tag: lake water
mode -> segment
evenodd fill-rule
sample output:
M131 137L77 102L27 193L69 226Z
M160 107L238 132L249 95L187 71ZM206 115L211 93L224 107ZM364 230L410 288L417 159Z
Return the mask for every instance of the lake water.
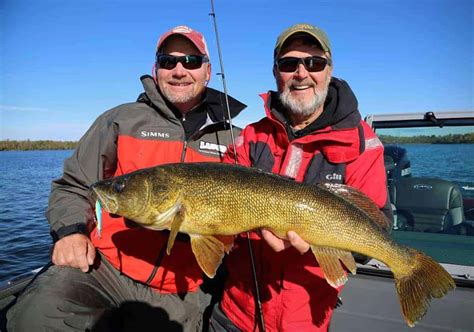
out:
M474 180L474 144L464 145L439 145L435 144L431 145L425 144L406 144L401 146L407 149L409 158L411 162L412 176L421 177L439 177L457 183L461 188L463 194L474 198L474 190L473 186ZM462 188L469 188L467 190Z
M44 215L47 205L52 180L62 175L62 165L65 159L72 154L72 150L57 150L53 151L0 151L0 282L43 265L49 261L49 252L52 241L49 232L49 226Z
M49 261L49 251L52 243L49 233L49 227L44 215L47 205L51 181L61 175L63 161L73 153L70 149L66 151L8 151L0 152L0 282L5 281L35 268L40 267ZM463 188L463 194L474 198L474 145L437 145L411 144L403 146L408 150L413 176L420 176L440 177L458 183Z

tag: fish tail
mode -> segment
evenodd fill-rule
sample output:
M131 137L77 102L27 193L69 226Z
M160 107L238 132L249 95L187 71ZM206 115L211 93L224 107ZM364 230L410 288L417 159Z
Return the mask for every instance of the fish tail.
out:
M410 270L407 273L406 270L398 272L393 271L395 280L396 287L400 302L402 314L410 327L413 327L418 320L424 316L429 306L429 302L432 297L439 298L443 297L447 292L455 288L454 281L448 272L439 264L427 255L413 250L414 256Z

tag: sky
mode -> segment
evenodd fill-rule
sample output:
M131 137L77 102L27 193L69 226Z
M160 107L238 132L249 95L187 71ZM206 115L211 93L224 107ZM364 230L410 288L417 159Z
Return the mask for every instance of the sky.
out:
M326 31L330 39L334 64L333 75L347 81L358 98L360 111L363 116L370 114L437 111L474 111L474 55L474 0L357 0L241 1L215 0L214 5L228 93L249 106L234 120L234 124L242 127L263 117L265 112L259 94L276 88L272 72L273 50L277 35L294 23L311 23ZM184 24L202 32L206 37L210 53L213 74L209 86L222 91L217 44L211 17L211 2L202 0L161 1L157 0L0 0L0 139L22 140L27 139L78 140L101 113L120 104L135 101L142 89L140 75L151 74L156 43L160 35L173 27Z

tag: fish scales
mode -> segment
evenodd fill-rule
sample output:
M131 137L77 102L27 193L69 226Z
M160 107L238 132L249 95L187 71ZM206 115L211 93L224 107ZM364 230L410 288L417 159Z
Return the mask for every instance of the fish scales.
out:
M336 197L330 192L319 187L303 184L262 172L257 172L243 167L233 173L223 172L221 164L202 165L196 164L194 168L183 166L170 169L171 176L187 180L178 182L183 196L182 201L189 216L181 226L183 233L197 233L205 235L232 235L259 228L268 228L281 237L286 237L288 230L296 231L305 241L321 246L329 246L351 251L356 251L369 256L378 251L385 261L394 257L393 252L396 247L386 245L393 242L387 234L378 232L379 226L362 211L340 197ZM362 242L367 248L361 247ZM369 234L376 234L375 238Z

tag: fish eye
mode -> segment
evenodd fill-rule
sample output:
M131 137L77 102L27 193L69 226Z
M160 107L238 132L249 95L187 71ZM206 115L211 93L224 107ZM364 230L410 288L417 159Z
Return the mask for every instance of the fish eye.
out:
M121 193L125 187L125 183L121 181L117 181L119 182L114 182L113 187L113 188L116 193Z

